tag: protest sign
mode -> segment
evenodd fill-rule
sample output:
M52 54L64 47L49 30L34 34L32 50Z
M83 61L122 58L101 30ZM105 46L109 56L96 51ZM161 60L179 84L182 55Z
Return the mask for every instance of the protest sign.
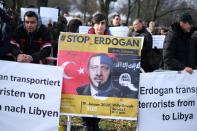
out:
M110 35L114 36L127 37L128 35L129 28L124 26L119 26L121 27L109 27L109 29ZM80 26L79 29L79 34L87 34L89 29L92 27L89 26Z
M50 22L48 21L51 20L53 22L57 22L58 20L58 14L59 10L55 8L45 7L40 7L40 14L42 21L43 24L46 25Z
M109 30L110 34L114 36L128 37L126 36L128 36L129 28L126 26L121 26L117 27L110 27Z
M159 49L163 49L164 39L165 41L165 35L152 35L153 39L153 44L152 48L156 48L155 47Z
M34 11L38 16L39 12L38 14L38 8L21 8L21 19L23 22L24 18L24 14L28 11Z
M87 34L89 29L92 27L88 26L79 26L79 34Z
M69 115L100 117L101 118L107 118L137 120L138 99L137 100L138 95L139 79L141 47L142 40L141 38L105 36L99 35L87 35L67 33L62 32L59 37L58 66L64 67L63 94L62 99L61 112L65 113Z
M63 70L59 67L50 66L34 64L21 63L4 61L0 61L1 68L0 69L0 117L0 131L10 131L14 130L19 131L45 131L43 130L52 131L58 131L60 108L61 93L62 81Z
M191 74L185 72L169 71L164 72L146 73L140 74L140 78L139 101L139 121L138 123L139 127L139 131L196 131L197 113L197 109L196 111L197 106L196 104L197 100L196 96L197 92L197 71L195 71Z

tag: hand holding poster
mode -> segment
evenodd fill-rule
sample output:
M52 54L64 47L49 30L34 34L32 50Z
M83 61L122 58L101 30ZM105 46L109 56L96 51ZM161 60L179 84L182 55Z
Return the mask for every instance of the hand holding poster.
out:
M0 71L0 117L0 131L10 131L14 130L19 131L58 131L59 119L60 107L61 91L63 70L57 67L44 65L21 63L4 61L0 61L0 65L2 65Z
M139 131L196 131L197 113L197 109L196 111L197 106L196 104L197 100L196 96L197 92L197 71L195 71L191 74L185 72L179 73L176 71L169 71L165 72L145 73L140 74L139 104Z
M59 40L58 65L64 67L63 93L61 109L63 113L75 115L88 116L96 116L104 118L111 118L136 120L137 116L138 100L137 102L139 80L140 62L140 51L142 39L140 38L117 37L109 36L87 35L67 33L61 33Z

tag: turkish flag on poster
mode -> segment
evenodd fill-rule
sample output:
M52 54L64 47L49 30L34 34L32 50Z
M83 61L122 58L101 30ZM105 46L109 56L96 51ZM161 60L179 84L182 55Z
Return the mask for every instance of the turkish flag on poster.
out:
M88 61L92 55L98 54L99 53L85 52L69 51L65 51L59 50L58 55L58 66L62 66L64 69L63 82L62 93L65 94L77 94L76 89L77 88L85 85L91 82L89 80L89 75L87 67L88 65ZM114 54L109 53L108 56L112 58L114 57Z
M87 66L88 60L91 55L93 55L93 53L83 52L64 51L63 51L59 50L58 55L62 57L58 57L58 66L62 66L64 69L63 82L63 86L62 90L63 94L77 94L76 92L76 88L84 85L88 83L89 83L89 78L87 70Z

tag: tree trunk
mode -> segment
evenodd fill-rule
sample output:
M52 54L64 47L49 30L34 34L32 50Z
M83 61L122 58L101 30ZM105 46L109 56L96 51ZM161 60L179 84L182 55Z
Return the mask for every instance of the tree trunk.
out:
M102 13L104 13L107 17L109 13L109 6L111 2L114 2L118 0L99 0L100 9Z
M16 0L12 0L12 5L11 7L15 12L16 8Z
M131 12L131 0L128 0L128 10L127 14L126 25L128 25L129 20Z
M87 0L84 0L84 24L86 24L86 18L87 6Z
M13 0L13 9L18 12L20 12L20 8L21 8L23 4L23 0Z
M160 0L156 0L154 8L153 17L152 16L152 21L155 21L157 16L157 13L160 2Z
M103 12L104 12L105 9L105 5L104 0L99 0L100 7L100 11Z
M38 7L47 7L48 5L48 0L37 0L37 3Z
M141 5L141 1L139 0L137 0L137 6L138 4L137 9L137 13L136 18L139 18L140 16Z

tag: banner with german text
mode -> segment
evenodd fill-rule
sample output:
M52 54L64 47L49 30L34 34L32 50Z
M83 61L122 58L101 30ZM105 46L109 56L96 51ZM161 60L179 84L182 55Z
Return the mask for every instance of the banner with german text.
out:
M138 101L138 97L139 77L140 67L141 43L143 42L143 38L121 37L110 36L77 34L69 33L65 33L61 32L59 39L58 60L58 66L64 67L63 84L63 92L62 99L61 112L71 115L84 116L91 116L103 118L126 119L135 120L137 119Z
M44 65L27 63L20 63L16 62L4 61L0 60L0 66L1 64L0 73L0 131L58 131L60 111L61 91L62 84L63 70L61 67Z

